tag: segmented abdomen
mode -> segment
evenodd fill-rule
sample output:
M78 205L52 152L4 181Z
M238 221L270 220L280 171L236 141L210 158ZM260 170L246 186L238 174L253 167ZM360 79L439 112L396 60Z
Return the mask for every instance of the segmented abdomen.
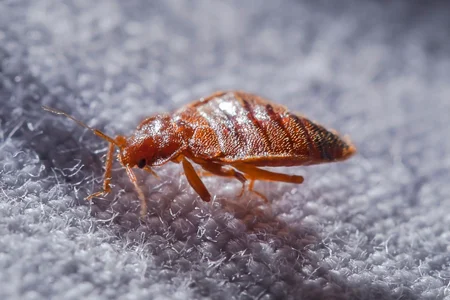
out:
M248 93L234 91L217 93L186 106L178 111L174 117L177 121L182 121L193 129L193 134L189 140L189 149L193 156L203 159L226 163L244 162L264 166L285 166L320 163L343 159L352 154L354 149L335 134L305 118L289 112L285 107L271 103L263 98Z

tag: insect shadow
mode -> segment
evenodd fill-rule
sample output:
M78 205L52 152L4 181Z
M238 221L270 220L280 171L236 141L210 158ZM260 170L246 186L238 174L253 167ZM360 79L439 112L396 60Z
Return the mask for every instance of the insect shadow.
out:
M285 287L291 290L305 276L303 268L311 259L308 255L309 248L317 243L319 235L311 228L302 226L297 222L293 227L278 217L281 211L251 192L246 192L239 198L240 185L231 180L215 177L206 177L205 184L213 190L219 190L218 185L223 185L225 180L229 189L223 192L218 192L210 203L203 202L190 187L175 164L158 170L160 180L145 174L136 173L148 199L148 213L145 220L140 219L139 203L125 175L115 175L121 187L115 186L112 195L117 194L121 196L112 199L93 199L92 213L115 228L117 236L133 249L148 254L155 266L148 269L146 275L158 277L162 280L169 280L184 272L191 277L190 287L199 293L213 298L229 290L241 289L251 294L267 293L282 297L286 295ZM282 194L278 189L276 193L266 193L270 200L276 201ZM225 289L219 285L209 284L209 280L225 283ZM276 282L283 282L282 286L272 288ZM156 275L154 267L159 270ZM249 289L249 284L255 288Z
M149 264L144 275L165 282L185 276L188 280L190 288L200 295L214 299L220 299L237 292L250 298L271 297L275 299L286 299L290 297L327 299L332 294L334 299L368 299L367 294L378 296L382 299L389 299L393 296L374 285L349 286L344 279L337 277L323 262L320 253L329 251L315 227L304 225L301 214L296 221L286 222L282 215L295 207L301 208L302 204L298 193L288 193L289 185L278 186L274 191L266 193L271 203L267 203L249 191L240 198L235 194L240 188L239 184L226 181L229 190L218 192L216 197L209 203L203 202L189 186L176 165L168 166L158 170L160 181L152 176L137 172L137 174L148 200L148 215L144 223L140 218L139 203L136 201L132 186L124 174L117 176L121 188L115 186L121 196L114 199L94 199L93 212L96 216L109 224L119 239L131 249L149 257ZM214 177L206 178L204 183L215 191L226 179ZM413 295L408 295L405 290L404 299L414 299Z

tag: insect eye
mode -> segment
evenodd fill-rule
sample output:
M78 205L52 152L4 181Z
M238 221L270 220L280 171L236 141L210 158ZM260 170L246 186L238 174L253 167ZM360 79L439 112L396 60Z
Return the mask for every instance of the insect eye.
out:
M142 169L143 168L146 166L146 161L145 159L141 159L137 164L138 167Z

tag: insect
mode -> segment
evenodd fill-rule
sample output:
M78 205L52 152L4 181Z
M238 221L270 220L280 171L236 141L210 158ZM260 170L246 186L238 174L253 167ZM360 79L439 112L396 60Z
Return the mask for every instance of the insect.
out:
M259 167L272 167L310 165L345 160L355 153L356 149L348 139L339 137L337 133L329 130L297 114L291 112L283 106L272 103L262 97L241 91L230 91L215 93L185 106L172 114L159 114L147 118L140 123L134 133L128 137L120 135L113 138L98 130L90 127L64 112L43 106L47 111L68 117L110 143L106 157L103 189L87 197L88 200L108 194L111 190L110 185L113 160L116 146L119 150L118 159L125 168L128 176L137 191L141 206L141 217L147 214L147 206L144 194L138 183L132 168L137 167L155 175L151 167L162 165L168 162L181 163L187 180L190 185L204 201L211 201L211 195L194 168L192 162L198 165L204 170L215 175L235 178L244 184L249 180L249 190L253 192L254 180L265 180L301 184L305 179L301 176L273 172Z

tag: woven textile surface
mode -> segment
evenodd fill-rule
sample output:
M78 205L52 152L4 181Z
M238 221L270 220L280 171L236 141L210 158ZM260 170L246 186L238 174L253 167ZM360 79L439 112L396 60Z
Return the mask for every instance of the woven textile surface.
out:
M418 2L406 1L219 1L21 0L0 2L0 299L407 299L450 299L450 6L437 1ZM210 203L203 203L187 183L180 165L170 163L156 169L159 179L137 169L136 174L148 201L149 211L145 223L139 222L139 200L125 172L116 161L113 172L113 190L107 197L85 202L84 197L101 188L107 143L68 119L42 110L41 104L61 109L111 136L130 134L142 119L156 113L167 112L219 90L239 90L257 93L351 137L359 152L348 161L317 166L282 168L278 171L305 176L303 185L259 181L254 188L270 199L268 204L249 191L240 196L241 184L236 180L207 176L203 180L215 199Z

